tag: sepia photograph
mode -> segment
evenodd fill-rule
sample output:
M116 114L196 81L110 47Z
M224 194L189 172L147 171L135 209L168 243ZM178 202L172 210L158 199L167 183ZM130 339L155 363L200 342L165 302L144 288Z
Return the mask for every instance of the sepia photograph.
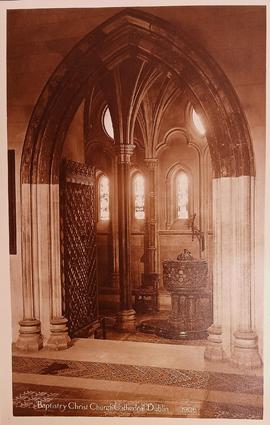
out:
M10 359L12 363L12 414L14 418L29 417L39 423L40 417L142 418L216 419L260 420L264 424L264 363L265 253L266 175L266 29L267 7L263 4L180 4L133 4L108 6L65 2L40 2L11 1L6 3L6 48L7 169L9 262L10 282L5 282L10 295L11 324Z

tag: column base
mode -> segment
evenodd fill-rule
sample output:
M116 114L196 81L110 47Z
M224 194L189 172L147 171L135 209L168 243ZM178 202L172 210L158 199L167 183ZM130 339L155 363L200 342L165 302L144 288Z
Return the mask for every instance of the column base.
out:
M41 334L41 324L39 320L34 319L32 320L23 320L19 322L20 327L18 339L16 343L16 348L22 351L33 352L40 350L43 346L43 338Z
M212 325L212 326L207 330L209 335L207 345L205 349L204 356L205 360L216 361L222 361L226 360L226 356L222 343L222 330L221 326Z
M170 325L172 328L181 329L185 330L185 323L183 318L182 317L180 318L174 316L176 315L171 315L168 317L168 321Z
M136 314L135 310L131 309L127 310L124 310L120 311L117 315L116 321L116 325L115 326L117 330L122 331L131 332L135 332L136 330Z
M234 333L235 340L234 341L234 347L231 359L234 364L241 367L252 369L258 368L262 367L262 360L258 351L257 339L257 335L252 331L243 331L239 330Z
M71 339L68 334L67 321L68 321L66 318L62 317L60 318L56 318L51 320L51 335L47 343L47 348L54 351L63 350L69 348L71 345Z

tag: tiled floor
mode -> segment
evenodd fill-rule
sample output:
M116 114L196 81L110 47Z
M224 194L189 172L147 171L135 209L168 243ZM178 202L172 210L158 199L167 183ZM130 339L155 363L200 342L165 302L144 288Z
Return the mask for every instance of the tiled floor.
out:
M203 356L204 346L147 343L143 342L84 339L77 339L72 348L61 352L49 351L44 349L39 352L25 355L14 351L13 367L14 395L14 415L26 415L131 416L249 418L260 419L262 415L262 371L251 371L239 370L226 363L216 364L205 362Z
M27 374L67 376L72 377L88 379L96 379L110 381L131 382L141 384L145 383L149 384L199 389L209 389L219 391L225 391L235 393L240 392L250 394L262 394L262 379L259 377L218 372L200 371L184 369L152 366L144 366L135 364L124 364L71 360L52 360L45 358L17 357L13 356L13 372Z
M160 337L154 334L150 334L141 332L137 330L136 333L126 332L120 332L116 330L112 327L108 327L106 331L106 339L113 340L117 340L139 342L146 342L163 344L184 345L197 345L201 346L206 344L206 340L177 340ZM136 314L136 318L137 326L143 321L148 321L154 319L160 320L164 320L168 318L169 311L160 311L157 313L152 313ZM103 316L107 317L108 323L114 323L116 317L109 313L104 312Z

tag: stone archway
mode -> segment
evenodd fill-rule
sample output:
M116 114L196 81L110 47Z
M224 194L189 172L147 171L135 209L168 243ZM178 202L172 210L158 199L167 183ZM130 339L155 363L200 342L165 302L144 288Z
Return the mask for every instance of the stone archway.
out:
M26 135L21 166L23 295L24 307L24 317L20 324L20 334L17 346L26 349L39 349L42 344L40 325L41 320L45 330L50 327L49 346L54 349L67 348L69 344L66 323L62 310L61 293L59 230L59 165L66 132L72 118L90 85L102 78L101 88L112 112L115 137L119 155L118 176L118 196L122 203L119 209L120 217L125 218L125 213L128 209L128 195L123 188L129 171L130 157L133 151L133 136L136 116L141 102L150 84L165 69L181 85L187 87L193 102L208 122L207 137L214 172L213 185L215 248L214 265L214 323L209 332L209 343L205 355L209 360L232 358L236 363L254 367L261 365L257 347L257 338L253 330L251 300L252 288L254 238L253 234L254 182L255 171L252 145L246 120L234 90L223 72L207 53L190 42L185 34L175 30L167 23L153 16L131 9L127 9L104 23L89 34L74 48L59 66L46 85L36 105ZM125 241L119 251L120 259L120 281L122 278L122 315L119 319L129 327L134 325L134 317L130 303L130 290L127 266L129 251L128 233L130 224L123 218L119 229L120 237ZM136 101L132 107L123 107L123 92L125 88L118 66L127 58L132 61L136 57L142 61L140 85L132 85L129 97L136 95ZM50 282L49 293L50 302L49 307L41 306L38 293L44 281ZM241 309L233 310L228 301L236 298L240 299ZM151 165L155 159L153 151L148 156ZM232 251L235 259L232 264Z

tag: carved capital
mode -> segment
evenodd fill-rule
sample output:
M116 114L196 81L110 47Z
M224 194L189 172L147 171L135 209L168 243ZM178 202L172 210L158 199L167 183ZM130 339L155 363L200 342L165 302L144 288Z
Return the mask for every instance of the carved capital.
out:
M154 169L158 164L158 159L156 158L145 158L144 160L146 164L146 166L150 169Z
M116 146L116 153L118 157L118 162L121 164L129 164L130 162L130 158L133 153L134 149L135 149L135 145L131 144L121 144Z

